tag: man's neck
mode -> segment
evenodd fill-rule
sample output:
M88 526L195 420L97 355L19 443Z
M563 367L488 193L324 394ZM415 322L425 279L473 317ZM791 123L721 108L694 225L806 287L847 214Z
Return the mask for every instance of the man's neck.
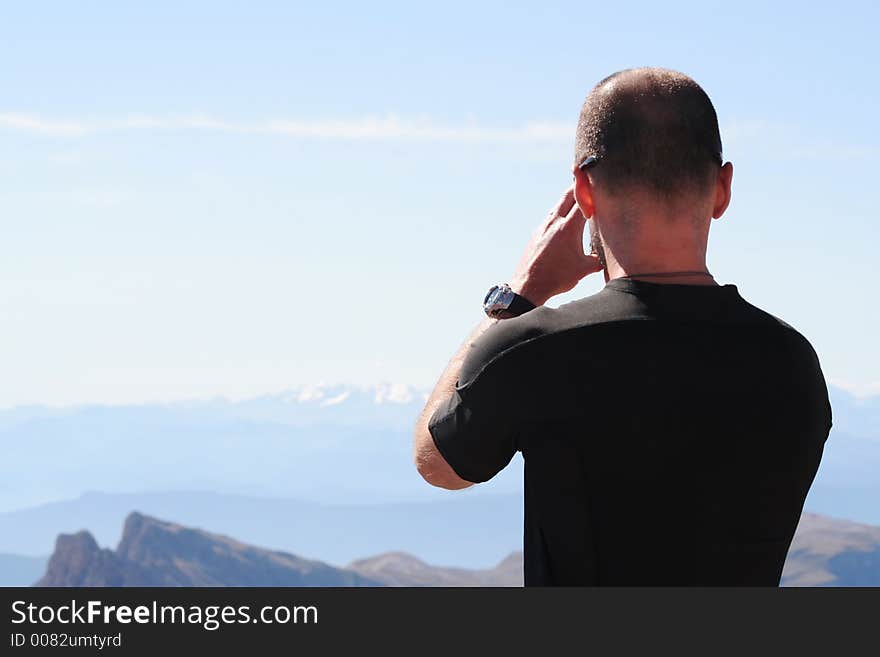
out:
M635 280L660 284L690 285L713 286L717 286L718 284L710 273L698 274L684 273L673 275L653 276L648 273L638 275L620 276L613 278L622 279Z
M696 285L718 285L707 268L704 260L697 259L671 263L629 262L624 266L615 259L609 259L606 271L606 282L615 279L629 279L661 284Z
M638 219L619 219L609 222L609 230L601 238L606 264L607 280L625 277L656 283L691 285L717 285L706 267L706 259L709 225L708 221L698 222L687 217L658 216L643 216Z

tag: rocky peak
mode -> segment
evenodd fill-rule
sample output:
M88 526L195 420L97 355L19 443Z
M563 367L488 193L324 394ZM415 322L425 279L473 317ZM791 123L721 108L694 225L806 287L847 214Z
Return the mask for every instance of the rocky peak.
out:
M135 512L126 517L122 538L116 550L102 549L88 532L59 536L45 576L38 582L37 586L345 586L378 585L378 582L351 570L336 568L321 562L304 559L291 554L258 548L240 543L227 537L166 522Z

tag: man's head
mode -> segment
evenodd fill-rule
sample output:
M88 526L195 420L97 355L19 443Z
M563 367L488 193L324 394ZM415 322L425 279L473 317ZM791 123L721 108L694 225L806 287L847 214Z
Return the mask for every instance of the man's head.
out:
M687 188L704 187L712 181L722 163L722 146L716 113L708 96L696 82L684 74L664 69L643 68L622 71L607 77L597 84L589 94L582 109L576 135L575 164L579 165L592 155L595 159L595 176L599 184L613 190L640 187L650 189L661 195L672 195Z
M684 253L672 254L664 241L681 245L690 242L692 251L701 242L704 257L710 217L720 217L729 202L732 164L723 165L721 141L716 112L708 96L696 82L684 74L661 68L640 68L621 71L602 80L591 90L583 106L577 128L574 165L576 199L586 217L596 216L591 228L594 242L616 250L618 256L656 267L682 259ZM666 259L645 253L646 242L655 243L666 253ZM642 253L625 254L625 248L641 249Z

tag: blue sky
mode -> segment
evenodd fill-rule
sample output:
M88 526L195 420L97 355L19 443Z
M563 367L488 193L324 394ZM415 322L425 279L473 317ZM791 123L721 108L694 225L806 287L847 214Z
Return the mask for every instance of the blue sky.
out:
M734 200L726 216L712 227L710 267L720 281L737 284L745 297L796 326L815 344L828 379L861 393L880 392L880 312L877 307L874 173L878 156L877 9L872 3L539 3L320 3L216 2L4 3L0 35L0 309L0 407L24 403L132 402L221 395L245 397L309 382L404 382L429 386L480 314L479 302L490 284L508 279L528 236L570 180L573 129L580 105L590 86L610 72L635 65L660 65L688 72L706 88L718 108L726 157L734 162ZM589 279L551 305L594 292L603 281Z

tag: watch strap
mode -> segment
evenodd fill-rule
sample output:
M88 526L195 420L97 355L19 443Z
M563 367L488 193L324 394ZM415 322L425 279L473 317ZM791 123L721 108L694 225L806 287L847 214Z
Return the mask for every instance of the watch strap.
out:
M512 300L506 309L498 311L493 316L500 319L506 319L519 316L535 308L536 306L524 297L514 292Z
M517 316L525 313L535 308L536 306L526 298L518 294L514 293L514 297L513 300L507 310Z

